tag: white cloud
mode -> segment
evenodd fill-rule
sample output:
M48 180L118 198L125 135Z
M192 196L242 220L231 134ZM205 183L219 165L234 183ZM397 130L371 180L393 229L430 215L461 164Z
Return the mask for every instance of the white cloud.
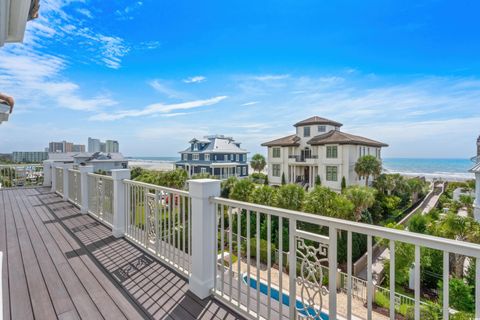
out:
M259 101L250 101L252 102L247 102L240 105L242 106L250 106L255 105L259 103Z
M265 81L263 82L272 81L287 79L291 76L287 74L281 74L279 75L267 75L253 76L252 79L259 81Z
M194 77L190 77L183 80L183 82L188 83L198 83L206 81L206 77L202 76L192 76Z
M179 103L172 104L168 104L158 103L149 105L142 109L136 109L119 111L111 113L102 112L91 117L90 116L90 120L99 121L108 121L117 120L129 117L136 117L152 115L157 114L163 114L163 116L177 116L182 114L176 113L171 113L172 111L181 110L186 110L208 106L216 104L227 98L226 96L218 96L213 98L202 100L197 100Z
M148 83L152 88L170 98L187 98L189 95L185 93L174 89L168 84L167 85L167 81L159 79L156 79L149 82Z
M77 11L77 12L89 18L93 18L93 16L90 10L89 10L85 8L79 8L75 10Z

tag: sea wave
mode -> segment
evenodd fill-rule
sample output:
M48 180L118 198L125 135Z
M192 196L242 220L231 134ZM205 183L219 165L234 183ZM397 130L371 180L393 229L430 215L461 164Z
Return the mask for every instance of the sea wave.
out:
M438 179L442 179L452 181L463 181L468 180L476 178L473 173L463 172L415 172L411 171L389 170L384 170L385 173L396 173L404 176L413 177L424 177L429 180Z

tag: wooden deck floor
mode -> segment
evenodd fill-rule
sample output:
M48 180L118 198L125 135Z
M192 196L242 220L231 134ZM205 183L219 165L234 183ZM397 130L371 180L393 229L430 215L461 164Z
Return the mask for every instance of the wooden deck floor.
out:
M2 273L4 319L104 319L243 319L214 299L201 300L188 291L187 280L123 239L117 239L111 236L111 231L88 215L82 215L77 208L44 188L30 189L0 189L0 250L4 255Z

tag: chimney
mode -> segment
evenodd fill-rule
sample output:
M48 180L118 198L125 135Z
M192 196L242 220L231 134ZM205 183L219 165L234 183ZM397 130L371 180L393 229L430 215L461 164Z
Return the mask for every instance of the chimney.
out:
M480 157L480 135L477 140L477 157Z

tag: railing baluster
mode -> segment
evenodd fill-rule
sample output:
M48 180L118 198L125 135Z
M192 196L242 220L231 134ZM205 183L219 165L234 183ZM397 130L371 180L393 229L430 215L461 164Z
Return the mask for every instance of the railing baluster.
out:
M476 258L475 263L475 319L480 319L480 258Z
M372 310L373 290L372 269L372 237L371 235L367 235L367 319L370 320L372 319Z
M261 214L258 210L256 213L256 282L256 286L257 312L257 318L260 318L260 265L260 214Z
M395 319L395 286L396 288L395 281L395 244L394 240L390 240L390 244L389 242L390 248L390 310L389 315L390 313L390 319Z
M185 214L186 202L186 197L184 196L181 197L182 201L182 244L182 248L183 266L186 271L187 269L188 258L187 260L186 257L186 250L185 245L186 241L185 237L186 233L185 234L186 226Z
M415 300L415 320L419 320L420 318L420 247L417 245L415 245L415 255L414 276L414 284L415 294L414 292Z
M289 219L289 303L289 319L296 319L296 307L295 303L296 299L296 221L292 216Z
M241 302L241 209L237 207L237 297L238 305L240 308Z
M352 232L348 230L347 235L347 319L351 320L352 316Z
M213 288L214 292L217 290L217 286L218 268L218 249L219 245L218 240L218 232L219 212L219 205L215 203L215 213L214 217L215 221L214 220L215 225L214 232L214 236L213 238L215 251L213 264L214 266L214 284Z
M444 320L448 320L449 318L449 252L445 251L443 253L443 318Z
M278 241L279 263L279 318L283 320L283 218L279 216L278 234L279 236Z
M246 244L247 248L246 249L247 269L247 303L246 305L248 310L250 311L250 300L251 288L250 284L251 284L250 266L251 262L250 243L250 217L251 213L249 210L247 213L247 219L246 224L247 222L246 231L246 235L247 239L246 240Z
M333 227L329 227L329 246L328 253L329 275L329 318L336 319L337 317L337 304L336 306L337 300L336 284L337 268L337 229Z
M268 285L267 290L267 318L270 319L271 317L271 215L267 213L267 281Z
M225 258L224 253L225 249L224 228L224 205L221 205L221 218L220 216L221 224L221 273L221 291L223 297L224 295L224 283L225 263Z
M233 230L232 208L230 205L228 208L229 229L229 296L230 302L232 299L232 289L233 281L232 276L233 278L233 244L233 234L232 236Z

